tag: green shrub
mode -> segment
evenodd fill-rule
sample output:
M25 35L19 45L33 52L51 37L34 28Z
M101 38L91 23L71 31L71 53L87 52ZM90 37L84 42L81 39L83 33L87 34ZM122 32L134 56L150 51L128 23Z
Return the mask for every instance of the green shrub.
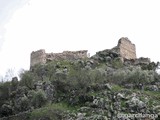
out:
M44 76L46 76L46 72L47 72L45 69L45 65L38 64L34 66L33 74L34 72L34 74L38 79L43 81L44 80Z
M89 75L89 71L84 69L81 69L77 70L72 70L72 73L71 71L67 77L66 83L68 83L74 86L76 86L76 88L81 88L79 89L86 88L86 86L88 86L90 84L91 80Z
M12 106L11 106L7 104L3 104L0 108L0 115L1 117L8 116L13 114L13 111Z
M20 107L21 107L21 111L25 111L30 109L30 103L29 99L25 96L21 98Z
M119 68L123 67L123 63L121 59L122 58L115 58L112 62L112 66L115 68Z
M19 84L18 79L17 77L13 77L11 83L11 91L16 91L17 88Z
M127 82L132 83L137 85L140 84L148 84L154 81L154 71L144 70L139 70L141 69L137 70L132 70L134 71L130 72L130 75L129 73L126 80L126 84Z
M47 102L47 98L45 92L42 90L37 90L39 91L35 91L32 99L32 105L35 107L33 108L38 108L44 106Z
M134 67L136 68L128 69L129 68L125 69L122 69L124 68L116 70L113 73L106 78L109 79L109 81L116 84L120 84L122 85L127 84L131 84L136 85L134 86L141 84L145 84L143 85L149 84L155 80L156 74L153 70L142 70L138 67Z
M94 84L99 83L99 84L103 83L107 81L107 74L105 70L101 68L97 68L99 69L90 70L88 74L89 74L90 84Z
M22 74L21 75L20 85L22 86L26 86L27 88L32 89L34 88L34 80L35 82L34 78L34 74L29 71L27 71Z
M4 101L5 101L9 99L10 95L10 84L12 83L8 82L3 82L5 83L0 83L0 106L3 102Z
M39 109L35 109L35 110L31 112L29 119L30 120L38 120L42 119L49 120L58 120L67 119L66 116L67 115L69 114L65 112L67 111L69 112L71 111L73 111L78 108L68 106L66 103L57 103L55 104L48 104L44 107Z
M111 74L108 79L109 79L109 81L116 84L120 84L124 81L126 81L128 73L125 71L120 69L118 70L113 73L112 72L112 76Z

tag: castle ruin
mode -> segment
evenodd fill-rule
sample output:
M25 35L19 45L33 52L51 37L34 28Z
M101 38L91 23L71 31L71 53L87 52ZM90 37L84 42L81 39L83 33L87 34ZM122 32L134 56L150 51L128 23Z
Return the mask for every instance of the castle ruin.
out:
M64 51L61 53L46 53L44 49L41 49L37 51L33 51L31 54L30 61L30 65L31 67L37 64L44 64L48 61L59 60L71 60L84 59L89 57L87 53L88 52L87 50L75 51Z
M136 59L136 49L135 44L131 43L131 41L126 37L121 37L123 38L119 39L117 47L119 51L117 52L121 54L119 55L123 58L128 59Z
M34 51L31 53L30 64L31 67L37 64L44 64L48 61L59 60L72 60L88 58L89 57L87 53L87 50L75 51L65 51L61 53L46 53L44 49L41 49L37 51ZM115 51L121 58L130 60L131 59L136 59L136 49L134 44L132 43L131 42L127 37L121 37L123 38L119 39L118 44L117 46L109 50L110 51Z

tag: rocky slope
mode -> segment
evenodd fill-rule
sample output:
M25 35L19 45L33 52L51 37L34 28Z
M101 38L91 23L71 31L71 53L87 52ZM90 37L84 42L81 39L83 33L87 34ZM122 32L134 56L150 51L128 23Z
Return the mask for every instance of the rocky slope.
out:
M32 70L21 73L21 79L18 81L16 77L10 82L0 83L0 120L70 120L136 120L154 120L152 119L160 120L160 77L155 71L159 63L150 62L150 60L146 58L142 58L134 60L122 60L117 52L110 50L105 50L103 51L97 52L97 54L88 59L81 60L67 61L54 61L47 63L44 65L37 65L32 68Z

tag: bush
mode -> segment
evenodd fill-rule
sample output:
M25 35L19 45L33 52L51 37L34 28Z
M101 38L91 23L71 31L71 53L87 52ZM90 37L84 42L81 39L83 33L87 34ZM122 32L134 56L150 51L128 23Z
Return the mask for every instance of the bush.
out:
M109 78L110 80L109 81L116 84L120 84L124 81L126 81L128 73L126 71L119 69L121 70L118 70L112 74Z
M90 70L88 74L89 74L90 84L94 84L99 83L99 84L103 83L107 81L107 73L104 69L100 68L97 69L91 70Z
M18 80L18 78L17 77L13 77L11 83L11 91L16 91L17 88L19 83Z
M45 76L47 71L45 70L45 66L43 65L38 64L34 66L34 72L33 70L34 76L35 74L38 78L39 79L43 81L44 77Z
M10 84L12 83L8 82L4 82L6 83L0 83L0 107L3 103L3 101L5 101L9 99L10 95Z
M69 116L70 111L72 111L76 109L73 107L69 107L68 104L64 103L57 103L55 104L48 104L44 107L39 109L37 109L31 112L29 119L30 120L65 120L63 119L67 120L72 119L67 117L68 116ZM66 112L67 111L69 112Z
M20 102L21 111L26 111L30 109L30 103L29 99L25 96L21 98L21 104Z
M130 84L128 83L135 85L135 86L141 84L145 84L143 85L149 84L155 80L156 74L153 70L141 70L140 68L136 67L131 69L126 68L128 69L119 69L113 72L112 75L111 75L108 77L109 81L113 83L118 84L124 85L125 84Z
M112 62L112 66L115 68L119 68L123 67L123 63L121 59L122 58L115 58Z
M154 72L153 71L145 70L133 70L132 73L131 71L129 75L128 73L128 78L126 80L126 84L127 82L132 83L137 85L142 84L148 84L154 81Z
M0 116L2 116L2 117L11 115L13 112L13 110L11 106L6 104L3 104L1 108L0 109Z
M32 89L34 88L34 80L35 82L34 78L34 74L33 74L29 71L27 71L22 74L21 75L20 85L22 86L26 86L27 88Z
M66 83L68 83L74 86L76 86L76 88L80 88L81 89L86 88L86 86L88 86L90 84L91 80L89 75L89 71L84 69L80 69L78 70L72 70L72 71L67 77Z
M34 107L35 108L39 108L45 105L47 101L47 98L45 92L42 90L37 90L39 91L35 91L32 99L32 104Z

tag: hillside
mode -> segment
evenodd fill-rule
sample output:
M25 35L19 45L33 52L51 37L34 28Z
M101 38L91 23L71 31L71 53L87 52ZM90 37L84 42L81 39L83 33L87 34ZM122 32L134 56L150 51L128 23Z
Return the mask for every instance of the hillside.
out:
M49 61L44 64L37 64L33 66L29 71L24 71L21 75L20 81L15 76L10 82L0 83L0 120L70 120L136 120L160 120L160 75L155 71L158 67L159 63L151 62L148 58L124 59L120 57L119 53L115 52L115 48L110 50L109 49L97 52L95 55L89 58L86 58L74 60L57 60Z

